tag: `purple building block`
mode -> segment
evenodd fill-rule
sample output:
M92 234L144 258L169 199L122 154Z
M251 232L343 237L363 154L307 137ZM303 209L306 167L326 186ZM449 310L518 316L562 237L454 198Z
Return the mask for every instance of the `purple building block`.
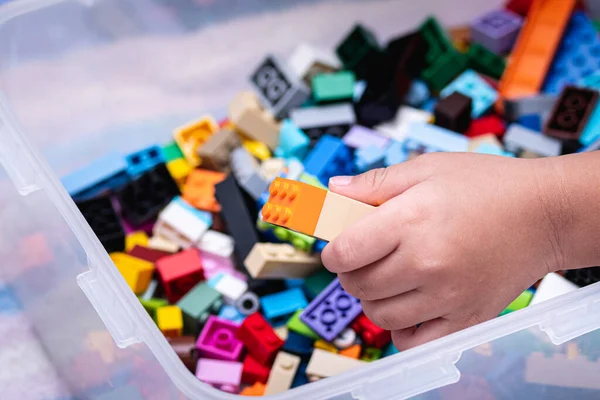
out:
M375 146L382 149L388 145L389 139L380 135L373 130L355 124L347 134L346 134L342 140L345 145L351 148L358 149L371 146Z
M225 392L234 393L238 393L241 380L243 365L242 363L236 362L207 359L199 359L198 362L196 372L196 376L199 380Z
M359 300L346 292L336 278L306 307L300 316L301 320L320 336L324 339L330 342L336 337L363 311Z
M231 321L219 318L214 316L210 316L207 321L196 343L197 348L200 356L205 357L228 361L236 361L240 358L243 347L243 343L235 337L235 333L239 327L239 325Z
M504 54L511 50L519 33L521 27L523 23L523 19L518 15L507 10L497 10L486 14L472 23L471 28L471 38L472 42L478 43L485 47L489 50L497 54Z

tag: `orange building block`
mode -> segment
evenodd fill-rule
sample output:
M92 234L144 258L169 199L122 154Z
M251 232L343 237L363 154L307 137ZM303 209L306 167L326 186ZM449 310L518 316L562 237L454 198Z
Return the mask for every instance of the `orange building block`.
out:
M538 93L542 86L557 49L560 43L565 29L576 4L576 0L534 0L525 23L518 38L505 71L499 83L499 106L504 98L512 98L529 96Z
M339 354L347 357L355 359L359 359L360 357L361 351L361 347L359 344L355 344L345 349L339 351Z
M212 135L219 129L219 126L213 118L208 116L205 116L199 120L178 128L174 132L174 137L175 141L191 166L196 167L200 165L201 159L197 152L198 148Z
M313 234L317 225L324 202L327 194L327 190L323 189L304 183L277 177L271 184L269 188L270 196L268 201L262 209L262 217L264 222L278 225L309 235Z
M244 388L240 393L240 395L245 396L264 396L264 394L266 389L266 385L260 382L256 382L254 385Z
M215 197L215 185L225 179L226 174L219 172L200 169L195 169L189 174L183 189L182 194L183 199L198 209L213 212L221 212L221 207Z

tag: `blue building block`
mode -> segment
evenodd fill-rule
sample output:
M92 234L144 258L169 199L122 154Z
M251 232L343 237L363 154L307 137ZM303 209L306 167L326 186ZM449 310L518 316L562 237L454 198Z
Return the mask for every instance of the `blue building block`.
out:
M564 86L578 82L582 78L588 76L598 69L600 62L600 38L590 19L582 11L576 11L572 16L566 29L561 43L556 53L552 64L546 77L542 90L544 93L555 94L560 94Z
M330 342L342 332L362 311L360 300L347 293L342 287L337 277L304 309L300 316L301 320L320 336L324 339Z
M402 142L394 141L388 147L385 152L384 164L386 167L404 162L408 160L409 153Z
M22 308L15 295L9 286L4 284L0 284L0 314L11 314L21 312Z
M383 168L385 165L385 157L386 153L384 149L374 145L369 145L371 146L361 148L355 151L355 167L357 172L362 173L372 169L379 168Z
M474 71L470 69L468 69L459 76L442 90L440 94L442 98L450 95L455 92L458 92L472 99L472 109L471 116L474 118L478 118L492 106L498 97L498 93L482 78Z
M280 131L279 144L274 153L276 157L287 158L294 157L303 160L309 150L310 140L306 134L290 120L286 118L281 125Z
M427 111L431 113L433 113L438 102L438 99L434 97L432 97L426 101L420 108L425 111Z
M579 86L584 87L589 89L600 90L600 70L597 71L593 73L583 77L577 82L576 86Z
M410 142L417 143L424 148L435 149L446 152L464 152L468 151L469 143L469 139L462 135L446 129L423 122L418 121L411 123L408 134L405 139L405 148Z
M314 245L313 248L313 252L317 253L321 253L326 245L328 244L328 242L321 240L317 240Z
M528 115L524 115L520 117L517 121L519 124L527 128L537 131L541 131L542 129L542 123L541 116L536 114L532 114Z
M288 335L283 347L283 351L303 357L310 357L314 349L314 340L307 336L303 335L297 333L292 331L288 331Z
M393 343L394 342L390 342L383 350L382 357L386 357L399 353L399 352Z
M72 197L83 198L92 197L104 191L117 189L127 183L129 179L127 172L128 165L124 157L119 153L114 152L96 160L87 166L76 171L62 178L61 181L67 191Z
M293 288L280 292L264 296L260 298L261 307L265 316L273 326L279 326L280 324L285 323L288 317L299 309L305 308L308 304L302 289L298 288Z
M285 281L285 285L288 289L295 288L302 288L304 284L304 279L286 279Z
M295 388L304 385L308 383L308 378L306 372L308 362L301 362L299 366L295 376L292 382L291 388Z
M582 132L580 136L579 141L582 145L587 146L591 145L595 141L600 138L600 103L596 105L594 110L590 116L587 123Z
M423 105L431 96L429 89L426 83L421 80L416 79L412 83L407 94L406 95L405 100L406 104L417 108Z
M476 153L483 154L496 155L501 156L514 157L514 154L510 152L503 151L503 150L497 147L487 143L482 143L481 145L476 148L474 152Z
M151 146L141 150L130 154L125 157L128 165L127 172L130 176L134 178L153 168L159 164L165 162L162 154L162 150L160 146Z
M238 311L236 307L231 305L223 305L219 312L218 317L240 324L245 320L246 316Z
M311 152L309 153L304 162L306 173L316 176L322 184L327 185L330 178L339 175L351 175L353 170L353 163L352 154L349 148L344 145L341 139L330 135L324 135L319 140Z

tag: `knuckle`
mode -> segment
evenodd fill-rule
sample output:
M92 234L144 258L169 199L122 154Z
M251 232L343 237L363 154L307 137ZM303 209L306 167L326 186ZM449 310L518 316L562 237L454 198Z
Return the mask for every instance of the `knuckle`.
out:
M341 284L345 291L356 298L365 300L369 300L367 293L363 284L364 283L361 279L357 279L357 277L349 273L339 274L338 277Z
M368 318L376 325L385 330L392 330L400 328L393 322L392 314L391 316L386 308L379 305L380 306L370 307L363 309Z
M388 174L388 169L384 168L378 168L368 171L367 173L363 174L363 178L366 186L371 189L375 191L379 189L383 185L387 178Z
M342 271L351 267L355 262L357 258L355 252L351 243L342 236L340 236L330 243L331 247L331 251L332 259L328 260L328 264L334 264L332 265L326 265L333 270Z

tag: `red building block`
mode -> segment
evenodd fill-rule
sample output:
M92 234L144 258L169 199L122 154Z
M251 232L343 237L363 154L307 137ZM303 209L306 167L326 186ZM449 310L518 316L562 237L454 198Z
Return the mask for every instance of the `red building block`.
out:
M135 245L133 249L128 252L128 254L134 257L138 258L154 263L160 259L164 257L172 255L172 253L154 249L139 245Z
M533 0L509 0L505 6L505 8L518 14L524 17L526 17L529 10L533 2Z
M270 369L260 363L254 358L250 354L245 357L243 364L242 377L241 382L245 384L253 384L256 382L266 383L268 379L270 373Z
M355 319L351 326L353 330L359 334L367 346L376 347L380 349L386 345L391 341L391 332L383 329L379 327L369 320L367 316L362 314Z
M246 318L236 333L236 337L242 341L248 350L249 354L253 356L258 362L264 365L272 365L277 352L281 349L284 343L276 334L268 322L258 313L255 313Z
M496 115L489 115L473 120L469 128L465 134L466 137L473 138L481 135L488 134L492 134L501 137L505 133L506 129L506 125L500 117Z
M162 282L167 299L171 304L175 303L197 284L204 279L203 269L200 256L196 249L190 248L179 253L161 258L156 263L156 268Z

